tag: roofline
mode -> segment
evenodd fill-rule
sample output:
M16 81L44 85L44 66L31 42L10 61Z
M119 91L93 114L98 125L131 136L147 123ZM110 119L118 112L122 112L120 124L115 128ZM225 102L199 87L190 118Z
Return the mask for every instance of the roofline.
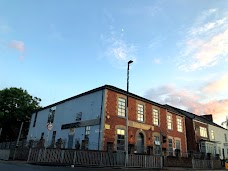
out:
M207 124L209 124L213 126L214 126L227 130L227 129L217 124L212 121L211 121L208 119L199 115L194 114L190 112L177 108L166 104L168 106L172 108L174 108L174 110L177 110L181 112L185 112L191 115L193 115L193 118L191 118L183 113L182 114L191 119L194 120ZM207 121L207 122L201 120L199 119L203 119Z
M101 90L105 89L105 86L101 86L101 87L96 88L85 92L71 97L60 101L49 105L37 110L36 112L38 112L48 108L50 108L59 104L61 104L65 102L69 101L73 99L79 98L79 97L93 93Z
M166 109L164 105L160 104L155 102L142 97L132 93L128 92L124 90L111 85L105 85L85 92L71 97L60 101L49 105L35 111L36 112L38 112L57 105L80 97L86 95L99 91L106 89L114 91L118 93L120 93L124 95L129 95L127 96L132 97L142 101L147 102L153 105L158 106L162 108L165 108Z

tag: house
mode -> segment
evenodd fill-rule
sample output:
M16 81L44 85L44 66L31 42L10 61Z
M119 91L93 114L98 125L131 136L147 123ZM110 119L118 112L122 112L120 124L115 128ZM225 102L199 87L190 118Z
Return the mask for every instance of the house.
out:
M125 91L110 85L105 85L56 103L43 108L32 114L32 116L27 141L34 141L43 140L44 146L46 147L50 146L57 147L60 142L62 148L69 148L112 151L126 151L126 141L128 138L128 149L129 153L160 154L162 149L163 155L180 155L187 152L187 145L185 121L185 115L170 109L165 106L147 99ZM128 119L126 119L126 104L128 95ZM128 137L126 134L126 123L128 123Z
M174 107L167 105L166 104L167 107L184 115L185 117L186 128L187 146L187 151L190 153L196 153L194 154L200 153L205 155L203 156L212 157L220 157L220 159L223 159L228 158L228 152L227 133L228 133L226 129L214 123L213 120L212 115L205 115L199 116L194 114Z

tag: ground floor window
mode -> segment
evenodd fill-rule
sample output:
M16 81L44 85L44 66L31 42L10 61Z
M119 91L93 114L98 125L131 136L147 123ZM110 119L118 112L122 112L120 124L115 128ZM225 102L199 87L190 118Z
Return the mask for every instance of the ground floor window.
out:
M168 144L169 156L173 156L173 142L171 138L168 139Z
M121 129L117 129L117 151L125 151L125 130Z

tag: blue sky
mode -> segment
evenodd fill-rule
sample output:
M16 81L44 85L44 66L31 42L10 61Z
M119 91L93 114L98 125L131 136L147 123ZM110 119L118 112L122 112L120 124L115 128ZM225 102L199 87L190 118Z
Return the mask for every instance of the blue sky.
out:
M70 0L66 1L52 0L46 1L42 0L38 1L23 0L19 2L10 0L0 0L0 89L8 87L21 87L33 95L42 99L41 105L46 106L50 104L103 85L109 84L126 90L126 77L127 61L133 60L130 70L130 92L163 104L168 104L188 110L197 114L213 114L215 122L219 124L225 119L228 112L228 73L228 0L155 0L151 1L119 0L112 1L102 0L93 1L83 0Z

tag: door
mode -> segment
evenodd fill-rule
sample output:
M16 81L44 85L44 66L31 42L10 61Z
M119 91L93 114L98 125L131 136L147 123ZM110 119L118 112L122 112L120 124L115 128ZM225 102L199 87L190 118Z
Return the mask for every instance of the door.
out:
M74 135L68 135L68 148L72 149L73 145Z
M144 137L142 133L139 133L137 137L137 153L144 153Z

